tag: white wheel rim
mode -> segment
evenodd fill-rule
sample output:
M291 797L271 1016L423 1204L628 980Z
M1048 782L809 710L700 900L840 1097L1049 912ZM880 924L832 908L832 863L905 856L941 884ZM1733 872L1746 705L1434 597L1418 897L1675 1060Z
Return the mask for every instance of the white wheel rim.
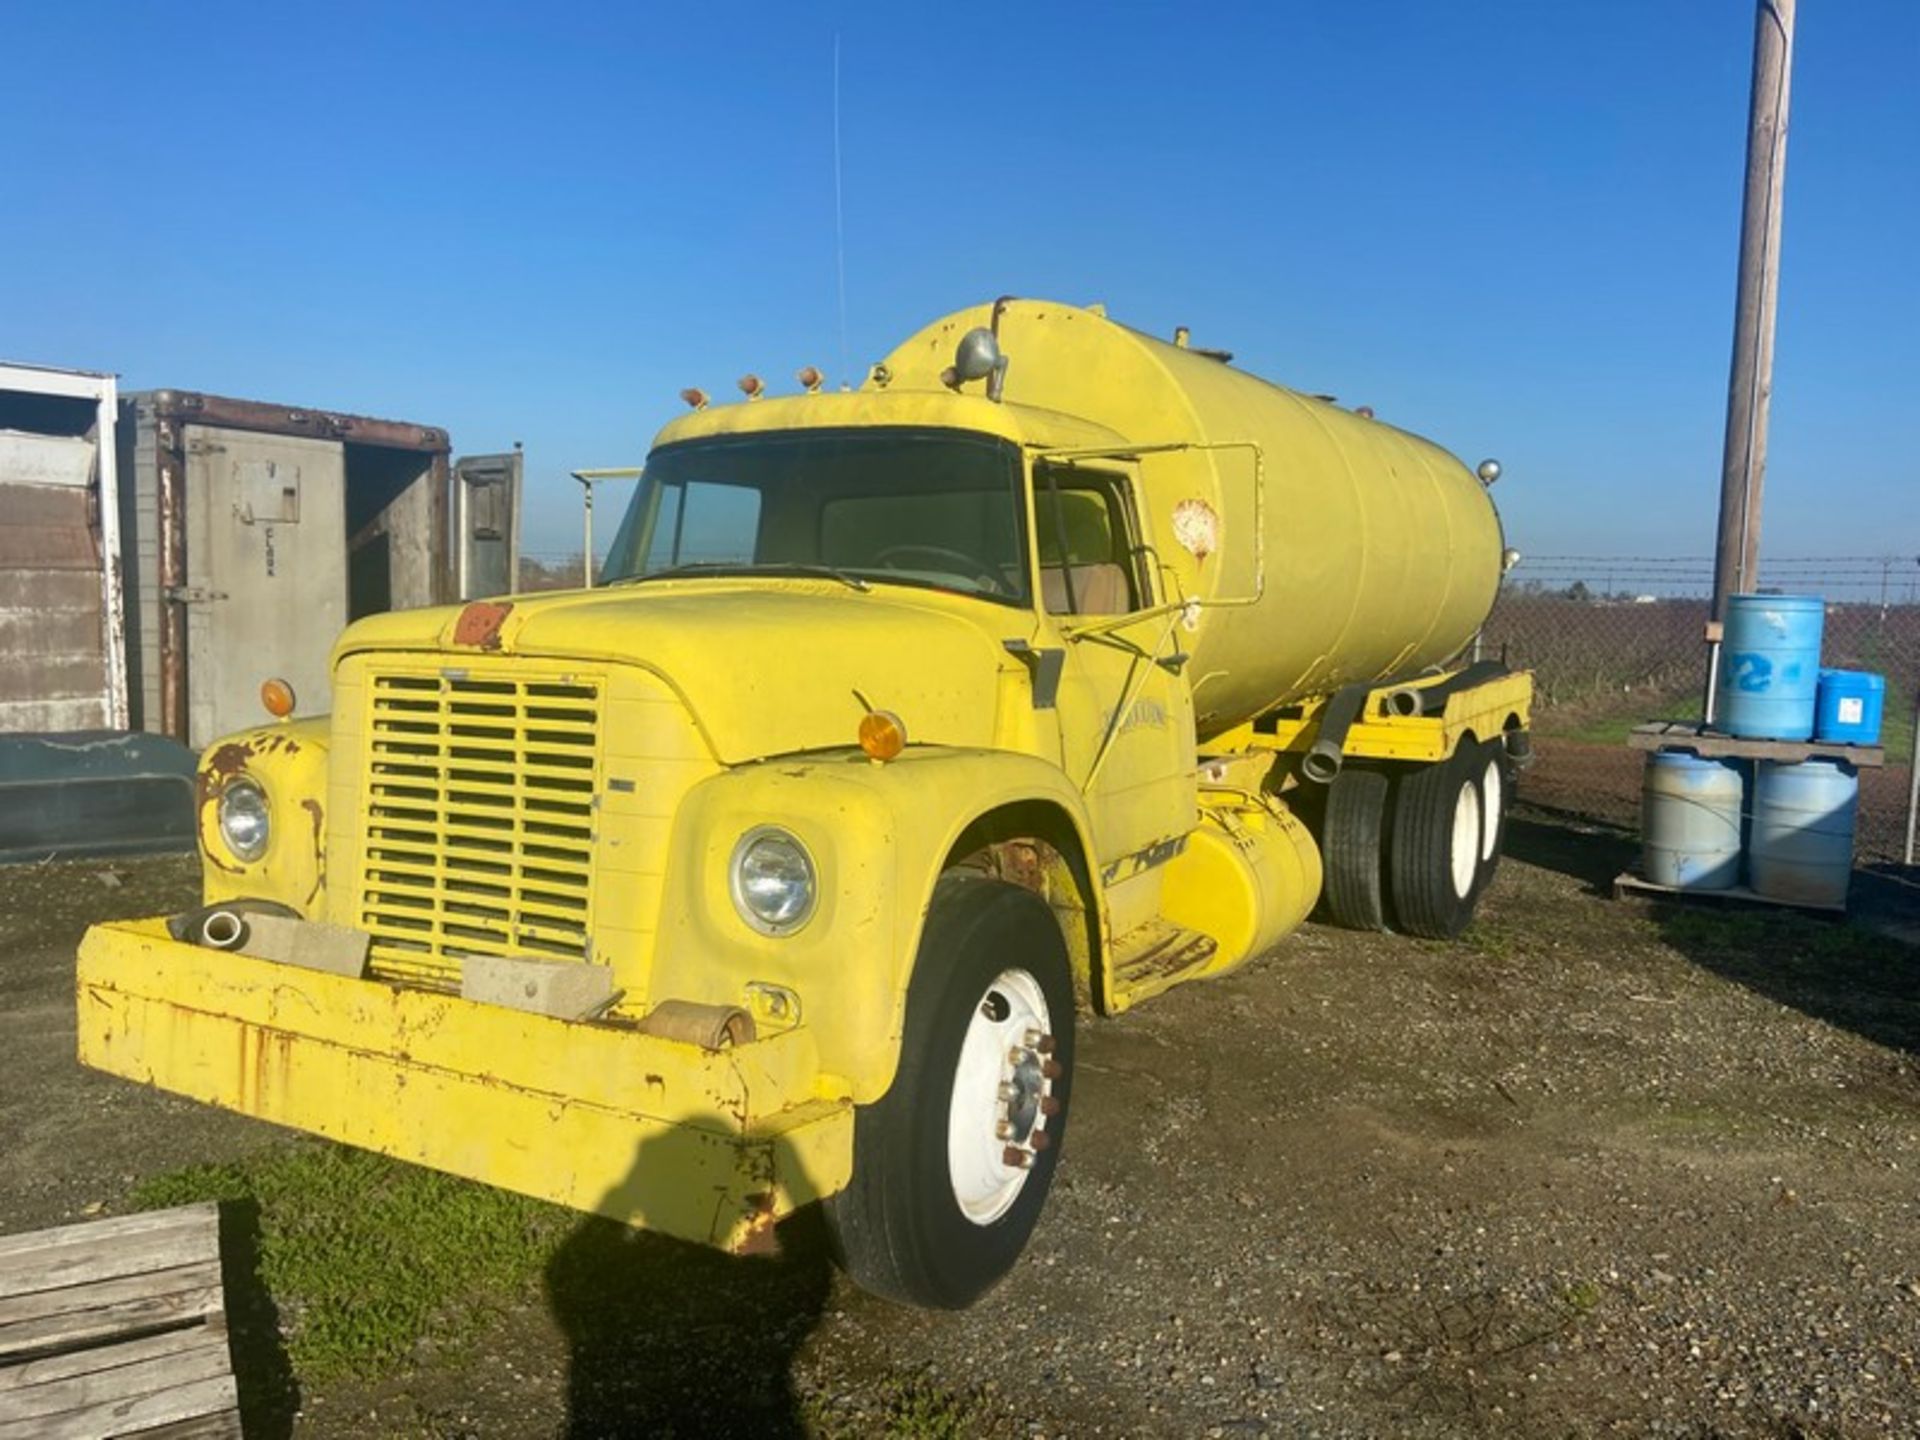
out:
M1499 759L1489 761L1484 773L1481 788L1482 793L1481 806L1484 823L1480 854L1483 862L1492 862L1499 837L1499 826L1503 803L1503 775Z
M1460 785L1456 797L1450 838L1449 857L1452 883L1456 896L1463 900L1470 894L1480 861L1481 842L1481 820L1480 787L1470 778Z
M1052 1039L1048 1006L1038 982L1027 971L1009 968L996 977L975 1002L956 1067L949 1111L947 1154L950 1180L957 1206L970 1222L990 1226L1010 1209L1027 1182L1036 1156L1052 1142L1047 1127L1053 1084Z

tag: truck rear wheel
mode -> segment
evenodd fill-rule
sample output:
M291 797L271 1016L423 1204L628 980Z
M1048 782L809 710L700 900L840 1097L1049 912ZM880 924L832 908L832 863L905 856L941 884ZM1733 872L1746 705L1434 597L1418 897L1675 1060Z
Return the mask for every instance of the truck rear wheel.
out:
M1060 1153L1071 1083L1074 1042L1073 990L1065 943L1050 908L1030 891L983 877L955 873L937 886L908 990L899 1068L885 1097L856 1111L852 1181L825 1205L843 1266L860 1286L888 1298L934 1308L963 1308L1005 1275L1023 1251L1046 1199Z
M1403 775L1396 790L1389 867L1393 913L1398 929L1417 936L1442 939L1455 937L1470 922L1483 880L1482 786L1486 761L1481 745L1462 743L1446 761L1417 767Z
M1322 835L1324 868L1323 896L1327 915L1338 925L1357 930L1385 930L1384 847L1390 783L1386 774L1347 762L1328 786Z
M1482 836L1480 871L1477 888L1483 893L1497 871L1504 845L1512 781L1511 765L1503 739L1496 738L1480 745Z

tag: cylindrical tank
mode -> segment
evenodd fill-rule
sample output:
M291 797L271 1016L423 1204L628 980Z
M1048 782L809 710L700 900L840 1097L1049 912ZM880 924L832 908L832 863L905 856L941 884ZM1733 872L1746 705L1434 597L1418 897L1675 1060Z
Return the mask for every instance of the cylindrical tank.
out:
M1408 678L1458 655L1484 621L1498 589L1503 541L1487 488L1452 455L1418 436L1248 374L1205 352L1155 339L1110 321L1100 312L1041 301L1017 300L960 311L911 337L884 362L889 385L938 385L959 338L976 326L995 326L1008 364L1004 400L1091 420L1142 448L1136 456L1103 462L1137 486L1144 542L1174 575L1179 594L1219 603L1192 611L1180 640L1194 688L1197 728L1203 739L1288 701L1326 694L1347 684Z
M1825 668L1819 671L1814 738L1828 744L1875 745L1879 743L1883 715L1885 684L1884 677L1876 673Z
M1741 821L1744 790L1742 774L1734 762L1701 757L1690 752L1672 750L1650 753L1645 767L1642 800L1642 859L1645 878L1656 884L1691 890L1726 889L1739 883L1741 862Z
M1844 905L1851 873L1858 790L1855 769L1837 760L1815 759L1797 763L1757 761L1748 871L1751 888L1758 894L1789 902L1822 905Z
M1717 726L1728 733L1742 737L1805 741L1812 736L1825 603L1814 596L1738 595L1729 598L1721 653Z

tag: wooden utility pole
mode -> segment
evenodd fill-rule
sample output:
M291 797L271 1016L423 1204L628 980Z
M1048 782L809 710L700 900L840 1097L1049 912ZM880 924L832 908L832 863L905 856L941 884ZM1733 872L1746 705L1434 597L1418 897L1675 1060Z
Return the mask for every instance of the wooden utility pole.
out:
M1721 632L1729 595L1751 592L1756 586L1762 496L1771 390L1795 4L1795 0L1757 0L1734 338L1730 375L1712 605L1708 630L1709 660L1706 693L1706 720L1714 721Z

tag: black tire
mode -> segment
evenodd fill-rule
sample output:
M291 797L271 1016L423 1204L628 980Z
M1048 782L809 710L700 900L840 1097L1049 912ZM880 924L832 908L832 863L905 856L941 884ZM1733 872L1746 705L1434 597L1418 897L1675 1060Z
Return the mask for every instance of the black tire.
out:
M1476 886L1477 892L1484 893L1496 874L1504 847L1513 786L1513 768L1502 739L1494 739L1479 746L1481 798L1482 852Z
M1399 930L1424 938L1451 939L1470 922L1482 883L1480 856L1482 829L1476 817L1468 841L1464 816L1456 838L1456 821L1466 794L1474 816L1478 817L1482 752L1480 745L1461 743L1447 761L1413 767L1402 776L1395 792L1388 868L1393 916Z
M1386 922L1384 872L1389 783L1386 774L1349 763L1345 764L1329 785L1321 834L1324 869L1323 896L1325 913L1333 923L1356 930L1385 930Z
M894 1081L884 1098L856 1110L852 1180L825 1204L841 1264L861 1287L887 1298L929 1308L962 1309L1006 1275L1023 1251L1044 1204L1059 1159L1068 1115L1074 1051L1074 996L1066 946L1051 909L1033 893L994 879L951 873L937 885L908 990L901 1055ZM986 1224L968 1218L956 1196L948 1155L949 1116L962 1046L975 1013L993 998L990 987L1009 970L1025 971L1044 997L1051 1040L1031 1056L1046 1071L1045 1109L1029 1134L1047 1138L1032 1145L1025 1178L1009 1208Z

